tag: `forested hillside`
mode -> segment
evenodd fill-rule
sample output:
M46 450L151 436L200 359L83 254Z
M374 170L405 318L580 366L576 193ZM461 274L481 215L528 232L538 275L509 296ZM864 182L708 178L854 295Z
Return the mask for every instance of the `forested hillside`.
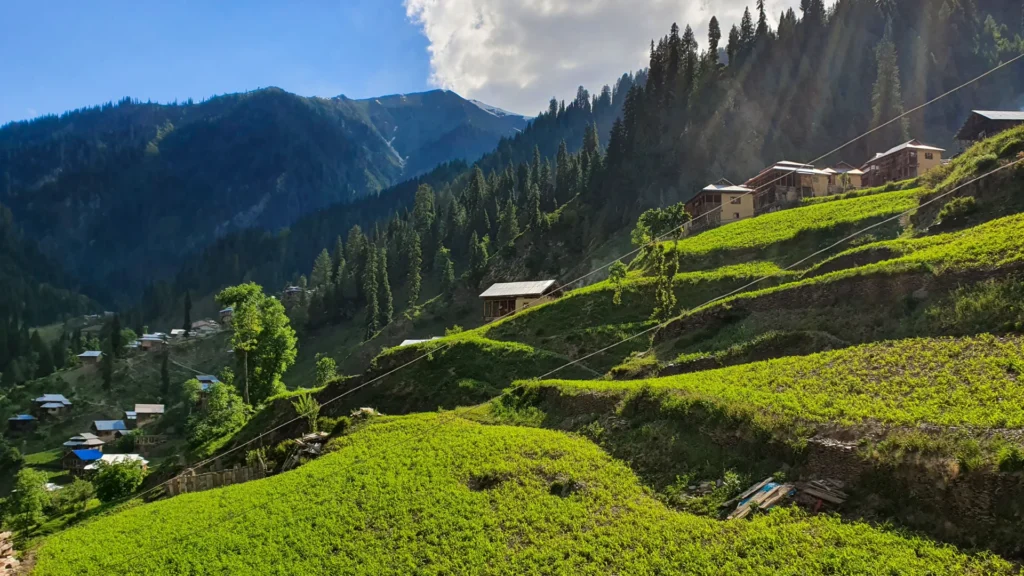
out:
M234 231L250 228L276 230L319 208L369 197L396 183L455 158L474 160L526 124L524 118L500 118L450 92L411 96L403 101L391 102L384 112L364 101L300 97L272 87L248 93L220 96L203 102L163 105L126 100L0 127L0 196L43 250L107 300L125 302L136 298L145 282L173 274L185 256Z

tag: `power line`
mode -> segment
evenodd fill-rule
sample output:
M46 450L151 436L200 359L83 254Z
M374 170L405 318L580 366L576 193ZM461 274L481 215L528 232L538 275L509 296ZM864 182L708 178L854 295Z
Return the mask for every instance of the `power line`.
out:
M762 277L728 293L708 301L674 318L622 339L611 345L572 361L531 380L537 381L548 377L564 369L663 327L676 320L714 302L726 298L772 277L771 275ZM879 126L874 128L813 160L808 164L813 164L863 138L991 74L1023 58L1022 54L902 114ZM871 229L899 218L949 195L962 188L997 172L1024 162L1024 158L1002 166L887 220L867 227L783 269L788 270L841 244ZM628 257L689 226L692 222L717 210L722 210L720 205L700 215L688 222L652 240L646 244L566 284L572 285ZM451 348L456 343L452 342L437 348L324 402L321 406L332 403L353 393L435 353ZM247 446L269 434L303 418L296 417L261 434L253 439L192 466L189 470L194 470ZM178 478L179 474L132 498L139 498L156 490ZM800 168L795 168L790 172L766 184L762 188L796 172ZM508 317L513 317L524 310L518 310L509 312ZM526 384L520 384L505 393L521 389ZM742 195L754 194L753 190Z

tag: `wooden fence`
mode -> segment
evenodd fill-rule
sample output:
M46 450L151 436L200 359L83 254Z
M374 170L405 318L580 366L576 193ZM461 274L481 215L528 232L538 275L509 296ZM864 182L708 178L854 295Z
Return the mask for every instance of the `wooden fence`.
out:
M262 478L266 475L260 467L242 467L237 465L230 469L199 474L187 473L175 478L166 485L167 496L174 496L184 493L202 491Z

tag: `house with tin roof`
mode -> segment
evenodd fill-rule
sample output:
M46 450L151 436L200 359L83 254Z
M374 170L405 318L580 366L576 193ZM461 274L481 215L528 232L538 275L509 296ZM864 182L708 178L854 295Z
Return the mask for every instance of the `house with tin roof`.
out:
M98 420L93 422L90 428L97 437L107 443L113 442L128 432L129 429L123 420Z
M878 153L860 168L864 173L863 179L865 187L874 187L881 186L889 182L900 181L919 177L928 171L941 165L944 149L923 144L918 140L914 139L894 147L882 153Z
M165 411L165 406L162 404L136 404L134 411L130 411L135 414L135 428L141 428L147 426L161 417Z
M699 229L724 224L754 216L754 199L753 190L745 186L736 185L726 179L722 179L717 182L707 186L684 204L685 208L692 218L692 228Z
M103 455L101 451L94 449L73 449L65 454L62 459L62 468L74 475L81 475L84 471L86 466L95 462L101 459Z
M102 452L105 442L96 435L91 433L82 433L72 437L67 441L63 443L63 446L65 454L73 450L79 449L83 449L87 450L92 449Z
M38 419L34 416L29 414L18 414L8 419L8 430L12 433L20 433L29 432L35 429L38 423Z
M77 355L79 362L84 365L91 365L98 364L102 358L102 351L86 351L82 353Z
M1024 124L1024 111L995 111L973 110L957 133L955 139L966 144L971 144Z
M60 417L67 412L72 404L63 394L44 394L34 400L35 407L34 412L37 417L51 418Z
M540 281L500 283L495 283L478 296L484 301L484 321L494 320L524 309L530 306L553 300L562 294L554 279Z

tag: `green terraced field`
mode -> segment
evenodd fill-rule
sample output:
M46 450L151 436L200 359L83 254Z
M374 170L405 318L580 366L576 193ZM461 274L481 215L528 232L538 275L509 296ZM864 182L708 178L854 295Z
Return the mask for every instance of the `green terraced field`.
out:
M174 498L100 518L47 539L37 552L36 576L134 574L631 574L898 574L971 575L1013 573L1010 564L991 555L967 556L954 548L826 516L810 517L788 510L778 510L750 521L725 523L669 510L640 485L632 472L586 439L551 431L503 426L484 426L446 415L428 414L381 420L337 442L341 450L286 474L246 484Z
M1024 371L1024 338L983 335L969 338L925 338L876 343L801 357L788 357L690 374L652 379L625 381L548 381L528 384L536 387L552 386L581 391L621 391L662 390L677 393L681 402L692 403L705 402L770 426L795 422L858 424L872 422L910 426L921 424L991 428L1024 428L1024 384L1019 380Z

